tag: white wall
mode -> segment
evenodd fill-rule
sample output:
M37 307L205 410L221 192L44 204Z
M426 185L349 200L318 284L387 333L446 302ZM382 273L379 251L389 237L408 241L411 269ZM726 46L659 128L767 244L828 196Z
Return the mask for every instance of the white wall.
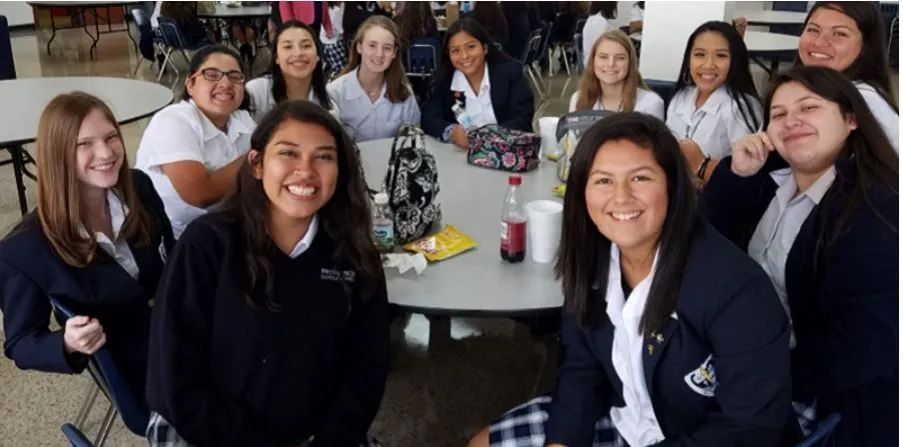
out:
M9 26L26 25L32 25L34 21L32 9L25 1L16 1L8 2L4 1L0 3L0 15L6 16Z

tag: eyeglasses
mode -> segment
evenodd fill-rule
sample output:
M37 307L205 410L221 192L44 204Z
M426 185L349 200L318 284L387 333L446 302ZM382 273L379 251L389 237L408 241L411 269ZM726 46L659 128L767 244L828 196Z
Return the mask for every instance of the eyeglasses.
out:
M235 70L226 72L215 68L206 68L199 73L206 80L212 82L219 82L225 75L231 83L238 84L242 84L246 78L243 72Z

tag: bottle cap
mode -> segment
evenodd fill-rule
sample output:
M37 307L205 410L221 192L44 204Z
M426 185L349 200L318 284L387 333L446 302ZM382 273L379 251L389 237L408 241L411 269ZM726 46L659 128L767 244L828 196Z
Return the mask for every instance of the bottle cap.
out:
M522 181L522 179L520 175L510 175L508 178L508 184L511 185L521 185Z
M378 205L383 205L388 204L389 198L387 193L381 192L374 195L374 202Z

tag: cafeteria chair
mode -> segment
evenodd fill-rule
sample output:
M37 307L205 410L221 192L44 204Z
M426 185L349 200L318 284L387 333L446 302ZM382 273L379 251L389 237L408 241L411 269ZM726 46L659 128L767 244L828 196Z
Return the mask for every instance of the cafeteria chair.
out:
M149 419L149 411L146 404L131 389L117 366L111 354L106 348L102 347L90 357L88 367L89 373L111 403L107 411L100 429L94 443L99 447L103 446L110 432L117 413L119 414L124 424L130 431L139 436L144 437ZM50 301L61 324L67 319L77 315L54 297L49 297ZM80 433L76 427L69 429L64 425L63 430L67 437Z
M831 413L819 422L815 429L802 441L795 446L797 447L827 447L835 428L842 418L839 413Z
M94 444L90 442L86 436L77 428L73 425L69 423L66 423L61 426L61 430L69 442L71 447L94 447Z

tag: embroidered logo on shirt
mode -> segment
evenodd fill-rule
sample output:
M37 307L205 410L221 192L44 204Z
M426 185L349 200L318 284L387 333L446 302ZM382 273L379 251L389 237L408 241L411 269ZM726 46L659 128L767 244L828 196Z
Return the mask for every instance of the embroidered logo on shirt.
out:
M321 279L323 280L339 282L354 282L356 278L356 272L352 270L337 270L333 269L321 268Z
M690 389L699 394L706 397L713 397L717 384L717 379L715 373L715 369L712 360L713 356L710 354L699 367L687 374L684 379Z

